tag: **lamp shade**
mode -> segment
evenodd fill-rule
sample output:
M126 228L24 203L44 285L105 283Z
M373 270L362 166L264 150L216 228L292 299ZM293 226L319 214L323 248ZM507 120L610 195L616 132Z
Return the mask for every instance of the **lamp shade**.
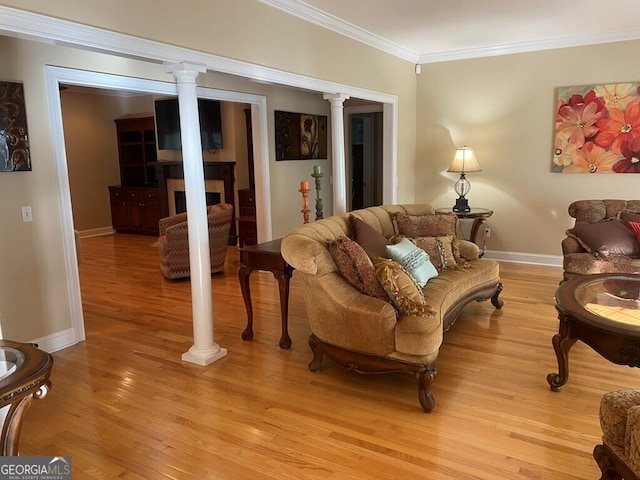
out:
M447 171L450 172L456 172L460 173L481 171L473 150L471 147L464 146L457 149L451 165Z

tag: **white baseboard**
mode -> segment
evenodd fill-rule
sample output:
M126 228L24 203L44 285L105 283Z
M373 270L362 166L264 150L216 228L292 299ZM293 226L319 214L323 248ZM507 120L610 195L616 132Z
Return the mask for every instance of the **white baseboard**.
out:
M103 236L111 235L117 232L110 226L106 227L102 227L93 229L79 231L79 236L82 238L88 237Z
M41 350L51 353L71 346L79 342L78 341L73 329L69 327L69 329L58 332L42 337L30 340L29 342L37 344Z
M491 259L502 262L518 263L545 266L562 267L563 263L563 257L560 255L553 255L535 254L516 252L508 252L487 250L483 258Z

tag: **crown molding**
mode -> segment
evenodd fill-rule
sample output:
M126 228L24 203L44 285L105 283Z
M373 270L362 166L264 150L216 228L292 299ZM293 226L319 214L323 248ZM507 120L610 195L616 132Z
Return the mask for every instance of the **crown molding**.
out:
M420 57L419 54L395 43L389 41L381 37L303 2L296 0L257 0L262 3L278 9L286 13L301 19L332 31L377 49L413 63L417 63Z
M492 46L441 52L420 55L419 64L435 63L440 62L506 55L510 54L525 53L555 49L575 47L635 40L640 39L640 27L606 33L579 35L548 39L538 41L524 42Z
M85 25L0 5L0 33L24 39L56 45L61 45L160 64L192 63L206 66L209 70L243 77L260 82L272 83L326 93L338 93L375 102L397 104L397 96L353 86L319 79L203 52L188 49L155 41Z
M387 40L350 23L307 4L300 0L258 0L260 2L317 25L413 63L423 64L497 56L590 45L640 39L640 27L613 32L579 35L535 41L496 45L483 47L418 54L406 48Z

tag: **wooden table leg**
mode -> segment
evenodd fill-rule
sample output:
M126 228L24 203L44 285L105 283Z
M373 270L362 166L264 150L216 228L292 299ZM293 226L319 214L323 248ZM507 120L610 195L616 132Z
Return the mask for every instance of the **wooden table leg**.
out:
M274 276L277 280L279 285L281 312L281 337L279 343L280 348L285 349L290 349L292 342L288 332L288 304L290 279L292 275L293 269L290 267L283 272L273 272Z
M247 313L247 325L241 336L243 340L248 341L253 339L253 314L250 289L250 275L253 270L253 268L243 265L239 268L238 277Z
M477 245L477 237L480 227L480 226L486 222L486 218L484 217L477 217L479 218L475 218L473 222L472 227L470 234L470 240Z
M560 314L560 326L559 333L552 338L552 342L558 363L558 374L550 373L546 377L552 391L558 392L563 385L567 382L569 374L569 361L568 359L569 351L576 342L578 338L571 338L569 324L569 319Z

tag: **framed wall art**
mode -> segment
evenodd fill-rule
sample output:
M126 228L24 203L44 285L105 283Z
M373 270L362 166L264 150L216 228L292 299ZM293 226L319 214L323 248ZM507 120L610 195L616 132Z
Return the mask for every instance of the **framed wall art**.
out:
M563 87L557 89L555 113L554 144L552 171L564 173L640 173L640 82Z
M292 160L327 159L327 117L325 116L279 111L275 111L275 126L276 160Z
M19 83L0 82L0 172L31 171L31 162L26 117L23 84Z

